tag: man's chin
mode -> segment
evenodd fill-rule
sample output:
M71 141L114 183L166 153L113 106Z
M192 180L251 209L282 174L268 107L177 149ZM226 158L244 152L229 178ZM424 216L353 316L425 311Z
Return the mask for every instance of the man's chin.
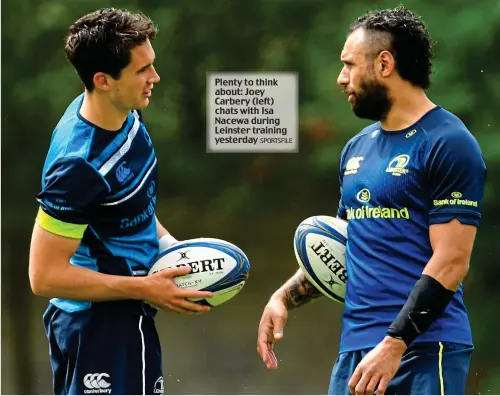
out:
M370 114L366 112L360 111L353 106L352 105L352 110L355 116L361 119L365 119L373 121L379 121L381 120L380 116L374 114Z
M134 108L138 110L140 110L146 108L149 104L149 98L144 98L139 102L138 102Z

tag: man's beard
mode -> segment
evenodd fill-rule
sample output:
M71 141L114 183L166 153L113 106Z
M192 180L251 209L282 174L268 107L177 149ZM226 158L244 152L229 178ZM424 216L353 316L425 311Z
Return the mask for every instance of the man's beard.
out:
M368 119L376 121L383 121L387 116L392 106L392 101L389 96L387 87L375 80L368 81L363 79L360 84L359 92L354 93L354 100L352 106L352 110L357 117L364 119Z

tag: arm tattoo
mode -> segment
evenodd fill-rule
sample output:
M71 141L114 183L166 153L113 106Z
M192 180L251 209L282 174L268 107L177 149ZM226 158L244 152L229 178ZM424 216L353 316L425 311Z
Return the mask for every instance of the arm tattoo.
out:
M299 307L309 302L313 299L320 297L322 294L313 284L308 281L304 274L300 271L293 277L284 285L284 291L286 298L287 309L290 309Z

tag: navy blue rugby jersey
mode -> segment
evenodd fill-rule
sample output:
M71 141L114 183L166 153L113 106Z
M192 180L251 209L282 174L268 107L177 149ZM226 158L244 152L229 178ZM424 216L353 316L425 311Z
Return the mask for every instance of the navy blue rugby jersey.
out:
M462 223L478 226L480 221L486 170L481 150L476 140L457 116L438 106L427 113L411 127L395 132L385 132L378 122L366 128L348 142L341 154L340 172L341 198L337 216L348 220L348 240L346 254L348 278L342 326L340 352L373 347L383 339L389 326L399 313L412 289L432 255L428 226L457 219ZM471 330L463 297L463 288L461 284L459 289L441 317L434 322L427 331L419 336L415 342L443 341L472 344Z
M158 250L158 243L155 212L156 196L156 176L157 160L150 136L137 111L132 111L119 131L106 131L85 120L79 112L83 99L81 94L69 106L54 130L42 174L42 188L37 198L40 205L36 223L49 232L62 236L81 239L79 247L70 260L71 264L107 274L127 276L141 276L146 275ZM89 302L70 301L55 298L51 300L54 305L69 312L87 309L93 305Z

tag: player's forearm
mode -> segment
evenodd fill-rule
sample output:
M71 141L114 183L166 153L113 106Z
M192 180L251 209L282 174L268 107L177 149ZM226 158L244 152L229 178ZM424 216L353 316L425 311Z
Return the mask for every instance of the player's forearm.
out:
M469 256L460 253L454 254L450 251L443 252L439 251L435 251L429 262L424 269L423 274L431 276L433 278L443 285L448 290L456 291L461 283L465 278L469 269Z
M50 266L54 269L40 273L33 271L30 274L30 279L33 292L38 295L51 298L55 297L60 298L79 301L94 301L92 302L132 299L141 300L145 299L145 289L144 278L137 278L126 276L119 276L103 274L67 263L56 266Z
M448 251L442 252L438 250L434 254L424 269L422 276L417 282L411 292L405 304L399 314L390 327L387 334L392 337L403 340L407 346L422 333L426 331L436 319L440 317L453 297L456 291L468 272L469 261L468 257L460 254L454 255Z
M164 236L168 234L170 234L169 233L165 227L160 223L157 217L156 216L156 221L157 233L158 239L160 239Z
M286 304L288 310L299 307L322 295L307 279L302 271L300 270L279 289L275 293L273 297L278 298Z

